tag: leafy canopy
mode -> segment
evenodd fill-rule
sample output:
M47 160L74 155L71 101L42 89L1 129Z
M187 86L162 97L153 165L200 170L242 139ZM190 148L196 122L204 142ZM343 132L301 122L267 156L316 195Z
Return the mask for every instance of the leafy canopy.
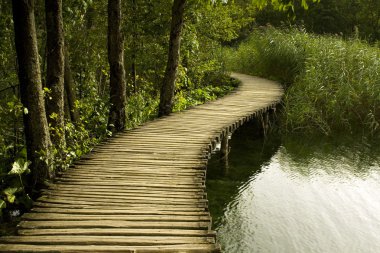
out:
M294 13L294 6L296 1L299 1L304 9L308 9L308 2L318 2L321 0L270 0L272 1L266 0L252 0L252 1L259 9L263 9L265 7L270 3L273 7L275 9L281 11L288 11L289 9L290 8Z
M272 5L274 9L281 11L287 11L290 7L294 12L294 6L297 1L299 1L304 9L308 9L308 2L318 2L321 0L252 0L252 3L258 7L259 9L263 9L265 7L269 4L271 4ZM208 3L215 3L220 2L224 3L231 2L239 2L243 1L244 3L244 0L209 0Z

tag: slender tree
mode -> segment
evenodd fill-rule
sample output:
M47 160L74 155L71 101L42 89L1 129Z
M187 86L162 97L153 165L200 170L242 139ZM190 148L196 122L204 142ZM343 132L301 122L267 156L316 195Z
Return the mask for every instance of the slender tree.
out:
M111 103L108 122L108 129L111 131L120 131L125 129L126 117L125 113L126 99L126 86L124 64L124 57L123 38L121 32L121 0L108 0L108 56L110 67L110 103Z
M27 149L27 158L32 162L31 166L32 178L31 186L42 182L49 177L49 168L50 148L51 144L46 115L42 89L40 68L35 25L34 8L34 0L12 0L12 5L14 25L16 50L18 62L18 76L20 84L21 102L25 108L23 116ZM48 159L40 159L41 155Z
M79 114L78 110L75 105L76 100L77 101L75 85L72 75L70 63L70 57L69 55L67 43L65 43L64 62L64 85L65 93L67 97L67 105L70 116L71 121L75 123L79 121Z
M171 33L170 34L169 47L167 64L163 82L161 87L160 98L159 110L158 115L159 117L170 114L172 111L175 86L180 55L180 50L181 34L183 26L184 20L184 12L185 8L186 0L174 0L172 8Z
M46 84L50 91L50 99L47 100L47 115L48 121L52 128L55 129L52 133L51 137L52 141L56 146L61 148L65 147L64 122L64 38L63 29L62 6L62 0L45 0L45 4L47 36L47 42L46 47L47 51L46 55L47 59L47 69Z
M137 40L137 19L136 21L137 13L137 7L136 0L132 0L132 9L133 11L132 16L133 14L132 21L133 25L132 26L132 53L131 57L132 62L131 67L131 75L133 88L135 93L137 92L137 83L136 76L137 78L136 67L136 60Z

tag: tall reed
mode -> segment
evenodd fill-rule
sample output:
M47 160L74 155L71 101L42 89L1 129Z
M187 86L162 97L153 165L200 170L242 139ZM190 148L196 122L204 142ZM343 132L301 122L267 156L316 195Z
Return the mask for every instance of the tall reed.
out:
M282 129L289 132L301 131L306 133L313 132L321 132L327 135L337 131L345 131L354 132L361 131L374 134L380 130L380 48L372 46L358 40L343 40L337 37L312 35L296 29L278 30L271 28L255 31L247 41L243 43L236 49L225 49L226 65L232 70L278 80L286 86L286 93L283 100L284 108L282 118Z

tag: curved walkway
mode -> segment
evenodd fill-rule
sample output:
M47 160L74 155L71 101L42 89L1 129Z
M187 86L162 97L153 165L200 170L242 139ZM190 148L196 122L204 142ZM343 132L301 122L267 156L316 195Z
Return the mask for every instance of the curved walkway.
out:
M263 79L240 74L232 74L243 83L234 93L213 102L207 103L186 111L152 121L139 128L119 134L105 143L99 146L85 158L75 164L75 168L68 171L43 193L29 213L24 214L18 226L19 236L0 237L0 252L25 251L49 252L53 251L60 252L216 252L220 250L215 240L215 233L211 229L211 222L205 190L206 166L210 151L221 138L257 114L273 107L279 102L283 92L280 86L274 82Z

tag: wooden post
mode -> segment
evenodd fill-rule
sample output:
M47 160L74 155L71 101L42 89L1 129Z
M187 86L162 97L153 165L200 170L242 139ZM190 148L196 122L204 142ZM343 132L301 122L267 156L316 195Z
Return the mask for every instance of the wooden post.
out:
M228 134L224 134L222 137L221 142L221 157L223 158L227 156L228 156L229 149L228 144Z
M229 134L227 133L222 136L220 153L221 155L221 161L223 170L223 174L226 175L228 174L229 164L228 164L229 146Z

